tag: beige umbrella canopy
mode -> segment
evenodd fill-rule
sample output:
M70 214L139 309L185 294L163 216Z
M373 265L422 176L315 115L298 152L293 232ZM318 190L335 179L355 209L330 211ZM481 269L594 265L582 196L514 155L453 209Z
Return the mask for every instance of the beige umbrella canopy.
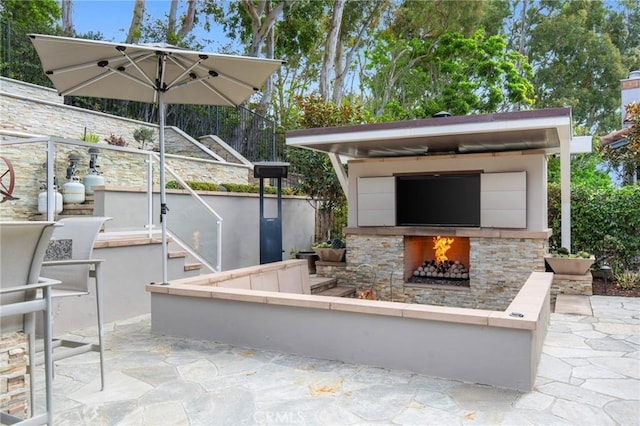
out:
M163 283L167 283L166 207L164 161L165 104L192 104L238 106L261 87L269 76L284 63L279 60L266 59L190 51L163 44L141 45L118 43L34 34L29 34L31 40L40 58L45 73L52 82L60 95L82 96L128 100L159 104L160 183L161 187L161 215L163 246Z

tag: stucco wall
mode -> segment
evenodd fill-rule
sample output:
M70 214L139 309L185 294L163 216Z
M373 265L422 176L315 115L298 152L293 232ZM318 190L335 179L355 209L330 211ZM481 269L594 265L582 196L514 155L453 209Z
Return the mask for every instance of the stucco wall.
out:
M198 193L211 208L222 217L222 270L228 270L260 264L259 239L259 194L203 192ZM142 229L146 221L146 193L136 189L109 188L96 191L96 215L115 218L105 224L105 229L110 232L125 229ZM283 259L289 259L291 249L310 246L314 231L315 213L313 206L307 198L284 196L282 201L283 239ZM197 217L204 225L200 227L199 237L204 240L206 232L215 233L215 218L208 215L192 201L191 196L180 190L168 190L167 195L167 203L169 210L167 217L168 229L179 228L182 234L191 235L188 227L193 226L192 232L197 229L193 221ZM265 195L265 217L275 217L277 210L277 198L272 195ZM160 229L157 210L152 216L156 229ZM159 203L159 195L155 192L154 209Z
M528 391L532 389L549 317L549 288L553 274L533 273L521 285L522 289L504 312L431 306L367 300L216 287L207 283L207 276L184 280L193 284L171 283L167 286L147 286L147 291L151 292L152 330L158 333L219 341L231 344L367 365L404 370L437 376Z

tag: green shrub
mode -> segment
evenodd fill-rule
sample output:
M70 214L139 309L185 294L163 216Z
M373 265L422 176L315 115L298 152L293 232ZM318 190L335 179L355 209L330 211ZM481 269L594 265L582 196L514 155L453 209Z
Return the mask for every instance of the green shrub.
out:
M626 271L617 275L617 286L622 289L627 290L638 288L640 285L640 272Z
M96 143L100 141L100 137L96 134L92 133L87 133L85 134L80 136L79 140L87 142Z
M230 183L216 184L216 183L192 181L185 181L186 184L192 189L196 191L220 191L240 193L259 193L259 185L236 184ZM168 189L183 189L181 185L176 181L168 181L165 186ZM277 188L269 186L265 186L264 189L265 194L277 194ZM282 189L282 195L295 195L293 189L287 187Z
M155 132L151 129L146 127L142 127L137 129L133 132L133 136L136 141L140 143L140 149L145 149L146 142L153 143L154 139Z
M595 268L607 263L615 270L635 270L640 257L640 185L631 185L620 188L573 186L571 194L571 248L573 252L584 251L594 254L596 258ZM555 249L561 246L560 224L561 216L560 185L551 183L548 188L548 222L553 231L550 241L550 248Z
M224 191L224 189L218 184L206 182L188 181L184 182L192 189L196 191ZM185 189L176 181L170 181L166 183L166 189Z

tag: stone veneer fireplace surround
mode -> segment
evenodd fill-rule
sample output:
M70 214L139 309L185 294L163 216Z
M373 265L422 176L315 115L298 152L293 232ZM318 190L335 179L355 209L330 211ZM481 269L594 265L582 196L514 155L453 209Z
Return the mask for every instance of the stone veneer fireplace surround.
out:
M372 284L366 270L373 268L375 280L373 286L377 299L411 303L417 303L478 309L505 309L518 292L532 271L544 271L544 256L548 249L548 240L551 230L543 232L497 229L410 227L360 227L344 229L348 248L346 268L347 283L359 287ZM405 267L405 242L413 237L431 237L435 235L469 239L470 287L406 283ZM367 264L371 268L361 268Z

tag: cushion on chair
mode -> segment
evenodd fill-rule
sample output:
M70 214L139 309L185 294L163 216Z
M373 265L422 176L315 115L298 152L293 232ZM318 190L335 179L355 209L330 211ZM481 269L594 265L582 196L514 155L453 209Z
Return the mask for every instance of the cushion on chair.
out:
M47 248L44 261L51 261L68 260L72 259L72 239L59 239L57 240L51 240Z

